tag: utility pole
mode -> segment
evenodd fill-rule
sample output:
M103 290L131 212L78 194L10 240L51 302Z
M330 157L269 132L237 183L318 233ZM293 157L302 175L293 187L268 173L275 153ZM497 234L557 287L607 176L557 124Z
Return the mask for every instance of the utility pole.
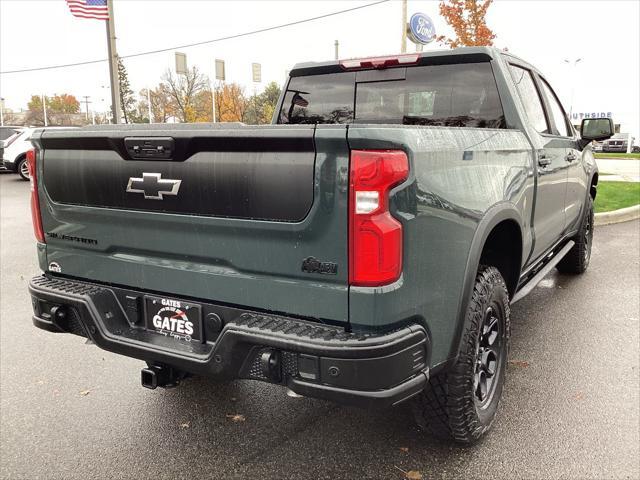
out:
M4 98L0 97L0 126L4 126Z
M43 93L41 96L43 106L44 122L44 126L48 126L47 112L46 105L46 97Z
M109 66L111 90L111 96L113 123L119 124L121 117L119 100L120 98L118 71L118 59L115 41L115 31L113 7L113 0L107 0L108 12L109 19L106 22L106 28L108 43Z
M89 103L93 103L89 101L90 96L83 96L85 105L86 111L85 117L88 122L89 116Z
M401 53L406 53L407 37L407 0L402 0L402 32L401 49Z
M335 60L338 60L339 58L339 41L337 40L336 39L334 43L335 55Z

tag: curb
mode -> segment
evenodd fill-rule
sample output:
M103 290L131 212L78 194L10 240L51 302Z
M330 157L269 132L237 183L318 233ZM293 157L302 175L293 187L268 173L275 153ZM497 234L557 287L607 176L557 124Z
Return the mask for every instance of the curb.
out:
M637 205L608 212L595 213L595 226L614 224L634 220L640 218L640 205Z

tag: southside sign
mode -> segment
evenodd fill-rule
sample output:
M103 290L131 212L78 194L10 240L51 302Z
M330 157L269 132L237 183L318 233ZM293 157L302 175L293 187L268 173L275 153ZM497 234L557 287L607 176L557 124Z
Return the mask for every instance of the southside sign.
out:
M581 120L585 118L612 118L612 112L599 112L601 113L595 112L572 112L571 119L576 121Z
M425 45L435 40L436 34L434 25L430 17L423 13L416 13L411 16L409 23L409 35L411 40L415 43Z

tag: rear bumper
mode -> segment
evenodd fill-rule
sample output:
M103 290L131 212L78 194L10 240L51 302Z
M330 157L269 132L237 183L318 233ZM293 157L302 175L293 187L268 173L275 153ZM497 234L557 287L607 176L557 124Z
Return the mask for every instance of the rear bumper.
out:
M49 331L72 333L90 338L99 348L154 363L164 364L186 372L221 379L246 378L281 384L301 395L370 408L383 408L397 404L419 393L427 382L429 345L427 333L421 325L410 325L386 334L346 333L343 328L275 315L269 315L221 305L202 303L204 338L202 342L183 342L145 328L139 299L145 292L106 286L57 277L42 276L32 279L29 285L34 311L33 321L36 327Z

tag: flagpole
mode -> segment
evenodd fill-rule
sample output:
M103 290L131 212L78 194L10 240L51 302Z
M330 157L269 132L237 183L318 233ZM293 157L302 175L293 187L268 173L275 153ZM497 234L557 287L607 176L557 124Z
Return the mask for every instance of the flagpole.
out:
M109 19L106 22L106 28L108 45L109 67L110 76L111 96L113 123L119 124L121 118L119 98L120 99L118 72L118 60L115 41L115 31L113 7L113 0L107 0L108 14Z

